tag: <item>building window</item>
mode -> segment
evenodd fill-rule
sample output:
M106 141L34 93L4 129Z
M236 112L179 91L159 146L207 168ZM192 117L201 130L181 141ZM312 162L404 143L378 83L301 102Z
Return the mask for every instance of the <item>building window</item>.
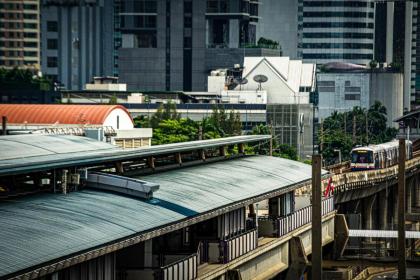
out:
M191 14L192 12L192 1L184 1L184 13L186 13Z
M24 14L24 19L37 19L37 14Z
M58 40L56 39L48 39L47 42L47 49L49 49L54 50L58 48Z
M38 43L36 42L24 42L24 47L33 48L34 48L38 47Z
M156 28L156 16L134 16L134 27L137 28Z
M37 10L37 5L35 4L24 4L23 7L25 10Z
M57 57L47 57L47 67L54 68L56 68L58 66Z
M354 100L352 101L356 100L360 100L360 94L345 94L345 100Z
M139 0L131 2L133 3L133 10L129 12L142 13L156 13L157 11L157 5L156 1L150 1ZM126 2L122 10L125 11L127 11L128 6Z
M33 51L25 51L24 54L24 56L33 56L31 57L37 56L37 52Z
M192 26L192 17L188 16L185 16L184 19L184 28L191 28Z
M228 1L226 0L208 0L207 3L207 13L227 13L228 11Z
M140 48L156 48L157 46L157 44L156 31L141 31L136 34L137 40L137 47Z
M25 32L24 34L24 38L37 38L38 36L38 34L34 32Z
M318 86L324 86L331 87L335 87L335 82L333 81L319 81L318 84Z
M37 24L35 23L24 23L24 28L32 29L36 29L37 28Z
M56 21L47 21L47 31L50 32L57 32L58 30L58 22Z
M361 92L361 88L359 87L345 87L345 92Z

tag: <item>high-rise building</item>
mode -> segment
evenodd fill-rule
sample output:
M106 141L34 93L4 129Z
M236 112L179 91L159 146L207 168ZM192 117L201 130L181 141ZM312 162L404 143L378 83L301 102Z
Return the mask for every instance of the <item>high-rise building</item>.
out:
M298 17L298 0L260 0L261 3L259 12L260 18L257 28L257 38L261 38L261 37L279 42L283 56L287 56L293 59L298 58L298 19L301 19ZM301 5L299 9L302 9Z
M420 10L418 1L389 1L384 3L376 3L376 11L375 16L376 20L375 37L375 60L386 63L391 66L396 70L404 73L404 110L410 110L410 108L418 108L420 104L420 50L420 36L419 31L420 23L418 18Z
M116 54L115 50L118 46L118 38L115 33L114 0L85 0L81 1L69 0L43 0L41 9L42 17L41 33L42 39L42 72L53 80L62 83L63 87L67 89L79 90L96 76L111 76L116 74Z
M250 45L255 45L259 5L259 1L235 0L169 0L131 1L121 1L121 28L122 46L118 52L118 65L120 77L120 81L126 83L129 89L150 90L206 90L207 74L216 67L232 67L236 63L241 64L246 51L241 48Z
M40 19L39 0L2 0L0 3L0 67L2 67L10 69L16 67L22 68L30 66L39 69L40 59Z
M374 43L375 3L371 0L358 0L354 1L342 0L325 1L317 0L306 1L299 0L299 11L298 15L299 19L298 31L299 37L298 50L304 61L322 64L334 61L348 62L366 65L374 58Z

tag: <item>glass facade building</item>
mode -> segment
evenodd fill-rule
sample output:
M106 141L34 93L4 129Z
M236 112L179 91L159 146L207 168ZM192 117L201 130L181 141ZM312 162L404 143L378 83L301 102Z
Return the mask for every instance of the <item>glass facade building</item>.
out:
M302 57L305 62L312 62L320 64L336 61L356 63L366 65L374 58L374 43L375 5L372 0L360 0L356 1L342 0L327 1L313 0L299 0L298 13L298 57Z

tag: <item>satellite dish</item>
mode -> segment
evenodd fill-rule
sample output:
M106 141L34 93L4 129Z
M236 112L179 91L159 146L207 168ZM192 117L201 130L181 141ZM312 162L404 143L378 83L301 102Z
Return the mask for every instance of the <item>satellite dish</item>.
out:
M239 89L241 90L241 86L244 85L248 83L248 80L245 78L235 78L234 81L235 84L239 85Z
M264 75L260 75L262 74L258 75L257 75L253 77L253 80L258 83L259 83L259 87L258 90L262 90L262 88L261 84L266 82L268 81L268 77Z

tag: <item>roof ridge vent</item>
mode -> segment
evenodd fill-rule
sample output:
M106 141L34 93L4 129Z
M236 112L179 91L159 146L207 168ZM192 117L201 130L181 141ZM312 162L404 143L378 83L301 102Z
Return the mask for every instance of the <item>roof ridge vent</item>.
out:
M149 182L133 178L105 173L99 172L89 172L87 180L87 186L92 188L114 192L130 196L137 197L145 199L153 199L153 192L159 190L159 184Z

